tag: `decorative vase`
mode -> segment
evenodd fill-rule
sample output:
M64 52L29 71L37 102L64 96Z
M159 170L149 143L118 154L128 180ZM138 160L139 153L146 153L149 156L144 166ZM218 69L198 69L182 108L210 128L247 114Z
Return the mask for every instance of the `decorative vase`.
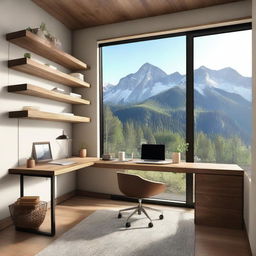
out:
M85 149L80 149L79 154L79 155L81 158L85 158L87 155L87 150Z
M33 159L28 159L27 162L27 168L31 168L35 167L35 160Z
M60 40L56 38L53 38L53 45L59 49L62 49L62 44Z
M181 159L181 153L179 152L173 152L172 155L172 162L175 163L180 163Z
M38 36L43 39L46 39L44 31L43 31L40 29L39 28L37 32L37 36Z

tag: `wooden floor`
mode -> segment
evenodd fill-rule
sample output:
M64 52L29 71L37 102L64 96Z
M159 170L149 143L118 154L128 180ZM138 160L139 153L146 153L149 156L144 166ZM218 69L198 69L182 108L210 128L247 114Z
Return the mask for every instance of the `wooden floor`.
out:
M34 255L51 243L55 239L86 217L95 211L101 209L114 208L118 209L124 207L131 206L131 203L111 200L76 196L64 202L56 207L57 234L54 238L41 236L22 232L16 232L13 226L10 227L0 232L0 256L30 256ZM203 226L196 226L195 238L195 256L251 256L248 242L245 231L207 227ZM168 209L173 208L173 211L192 211L194 210L174 207L168 207ZM49 224L49 214L42 226L42 229L46 230ZM166 206L158 208L166 208Z

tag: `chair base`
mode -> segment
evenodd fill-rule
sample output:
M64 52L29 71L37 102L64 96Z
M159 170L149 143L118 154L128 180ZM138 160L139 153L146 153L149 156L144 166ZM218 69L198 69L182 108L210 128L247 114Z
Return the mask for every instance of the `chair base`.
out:
M126 221L126 226L127 228L131 226L129 220L134 214L138 213L140 216L142 212L143 213L145 214L145 215L150 221L148 225L149 228L153 227L153 225L152 220L148 214L145 209L156 211L162 213L159 215L159 219L163 219L164 218L163 213L162 211L154 208L143 206L142 205L142 199L139 199L139 204L137 206L123 209L119 211L118 218L121 218L122 216L121 212L126 211L134 210L128 217Z

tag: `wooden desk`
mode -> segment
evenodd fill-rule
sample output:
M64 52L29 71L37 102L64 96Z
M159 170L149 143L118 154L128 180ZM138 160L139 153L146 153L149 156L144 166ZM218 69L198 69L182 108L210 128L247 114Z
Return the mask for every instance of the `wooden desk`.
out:
M195 223L197 224L220 227L239 228L243 228L243 179L244 171L238 165L222 164L200 163L186 163L162 165L144 164L137 164L133 162L103 161L96 158L70 158L66 160L72 160L77 163L66 166L46 164L37 165L35 168L27 168L24 166L9 169L10 174L20 175L20 196L24 196L24 176L29 176L46 177L51 179L51 231L50 233L25 229L19 229L19 230L42 234L50 236L54 236L56 231L55 224L55 176L74 171L90 166L98 168L123 169L127 169L147 171L156 171L182 173L195 173Z
M90 166L94 165L95 161L99 161L99 158L89 157L85 158L75 157L71 157L73 158L68 158L65 160L70 161L68 160L76 162L76 163L69 165L55 165L47 163L38 164L33 168L27 168L25 165L23 166L12 168L9 169L9 174L37 175L52 176L56 176L74 171Z
M198 163L186 163L162 165L144 164L138 164L131 162L105 161L99 160L92 167L118 169L127 169L149 171L174 172L177 173L195 173L195 224L219 227L231 228L235 228L239 229L243 228L243 179L244 171L238 165L228 164Z
M20 175L20 196L22 197L24 194L24 176L43 177L50 178L51 187L50 191L51 199L51 232L45 232L37 230L21 228L16 228L17 230L22 231L28 232L35 233L48 236L54 236L56 232L55 213L55 176L67 173L90 166L94 165L94 162L98 160L98 158L84 158L74 157L72 158L68 158L67 161L70 160L77 162L70 165L65 166L61 165L45 164L39 164L35 166L37 167L31 168L27 168L26 166L22 166L14 168L9 169L9 174L13 174Z
M166 164L162 165L158 164L139 164L132 161L123 162L117 161L107 161L99 160L94 163L93 167L103 168L124 169L151 171L172 172L179 173L212 174L217 175L215 174L228 175L243 176L244 171L238 165L232 164L226 164L204 163L196 163L182 162L178 164Z

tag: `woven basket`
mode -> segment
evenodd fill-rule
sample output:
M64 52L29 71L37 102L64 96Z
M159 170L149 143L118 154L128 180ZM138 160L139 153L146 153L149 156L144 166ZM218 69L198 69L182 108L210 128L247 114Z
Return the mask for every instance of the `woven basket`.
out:
M9 208L12 219L16 227L34 229L38 229L44 220L46 214L47 208L47 202L43 201L40 201L35 207L18 205L16 204L9 205Z

